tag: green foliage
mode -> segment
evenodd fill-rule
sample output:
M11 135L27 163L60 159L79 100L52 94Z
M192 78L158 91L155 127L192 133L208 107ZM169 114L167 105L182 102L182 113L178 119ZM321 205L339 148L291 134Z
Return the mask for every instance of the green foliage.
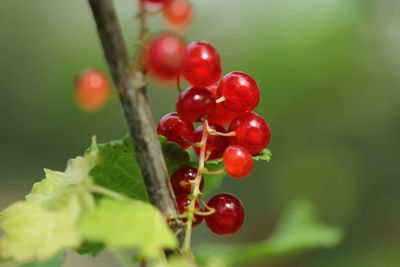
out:
M260 154L253 156L253 160L258 161L265 161L269 162L271 160L272 156L272 152L268 149L267 148L265 149L264 150L260 152Z
M21 265L20 267L60 267L62 264L64 260L64 253L60 253L58 254L52 258L46 261L40 262L34 262Z
M46 260L53 256L61 250L79 245L80 239L75 227L82 210L93 205L94 201L92 196L88 191L88 187L90 183L90 179L88 175L90 169L97 162L97 154L96 143L92 144L93 149L83 157L78 157L69 161L65 172L58 172L49 170L45 170L46 178L34 185L31 192L26 196L26 200L17 202L13 204L1 212L1 224L4 234L0 240L0 256L4 258L11 258L18 262L37 261Z
M175 256L170 258L166 261L159 262L152 266L153 267L200 267L198 264L193 262L193 258L189 258L184 256ZM217 259L211 259L206 263L202 264L201 267L229 267L222 261Z
M84 242L81 246L75 249L75 251L79 254L83 255L84 254L88 254L92 256L93 257L97 256L104 248L104 246L102 243L98 243Z
M191 260L187 258L183 257L173 257L168 260L169 261L160 262L156 264L153 266L151 267L196 267L196 264Z
M140 201L127 199L122 201L111 200L107 198L103 198L95 209L90 210L84 214L79 224L79 232L84 239L93 242L100 242L104 244L109 248L136 248L140 250L142 256L154 258L162 255L162 250L167 248L172 249L178 245L177 240L169 228L161 214L156 208L149 204Z
M32 202L17 202L2 212L2 224L5 235L0 244L0 249L2 257L15 259L16 261L21 262L36 260L44 260L55 255L58 251L78 245L80 241L75 225L80 213L80 207L76 196L66 198L65 202L60 202L64 207L60 209L53 210Z
M30 262L22 267L42 266L47 267L59 267L63 259L62 250L74 248L78 253L96 255L104 248L113 250L132 249L139 252L139 259L153 259L156 267L169 267L194 266L192 260L182 257L174 258L163 262L163 249L175 249L178 245L177 240L160 212L147 202L147 197L142 177L133 152L133 145L130 137L116 141L99 145L93 140L92 146L88 149L84 156L69 160L65 172L45 170L46 178L35 184L25 201L19 201L2 211L0 219L4 234L0 240L0 257L18 262ZM339 243L342 233L337 229L316 222L311 206L308 202L298 201L288 210L272 237L261 243L238 247L226 247L210 246L199 250L199 257L204 267L226 267L238 264L247 264L259 261L266 261L305 250L321 247L330 247ZM196 166L197 162L190 160L190 155L178 145L159 137L170 175L184 165ZM220 184L225 174L205 175L205 193L210 192ZM223 169L223 162L218 160L207 162L206 167L209 171L217 171ZM253 159L258 160L270 161L272 153L267 149ZM96 204L92 191L97 194L104 193Z
M173 142L169 142L164 136L159 136L159 138L161 145L165 161L167 166L168 172L170 176L174 173L174 171L184 166L191 165L190 161L190 157L186 150L185 151L182 147L177 144Z
M99 152L99 163L90 171L90 175L96 184L125 195L131 198L147 201L148 199L140 169L133 153L133 143L130 137L127 137L122 139L99 145L98 148Z
M198 255L204 263L211 259L218 259L230 265L245 264L249 264L254 262L267 261L307 250L324 247L328 248L338 245L342 238L342 233L340 229L322 224L316 221L312 206L308 201L300 200L292 204L283 217L272 237L261 243L234 247L206 246L199 248Z

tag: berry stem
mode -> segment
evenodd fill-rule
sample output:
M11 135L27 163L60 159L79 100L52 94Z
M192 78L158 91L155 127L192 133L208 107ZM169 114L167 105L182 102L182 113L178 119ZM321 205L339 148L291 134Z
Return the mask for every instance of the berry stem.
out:
M204 212L199 211L195 211L196 216L197 215L204 216L208 216L213 214L214 212L215 214L215 210L216 209L212 208L208 211Z
M221 97L217 99L216 98L216 103L221 103L225 101L226 100L225 96L223 96Z
M188 217L186 224L186 228L184 241L183 246L183 253L190 253L191 237L192 228L195 212L196 214L195 205L198 199L201 194L200 189L200 185L202 177L201 170L205 168L206 154L206 146L208 134L207 130L209 127L207 119L203 119L203 131L201 140L199 143L200 150L199 157L198 171L196 177L193 182L191 198L191 201L187 209Z
M229 137L236 136L236 132L232 131L232 132L225 133L219 132L216 131L211 129L212 131L209 132L210 135L218 136L222 136Z
M181 93L182 91L181 82L180 75L178 75L176 80L176 84L178 92Z
M215 210L215 209L209 206L208 205L206 201L205 201L201 196L200 201L204 208L205 208L209 211L210 211L214 210L215 213Z

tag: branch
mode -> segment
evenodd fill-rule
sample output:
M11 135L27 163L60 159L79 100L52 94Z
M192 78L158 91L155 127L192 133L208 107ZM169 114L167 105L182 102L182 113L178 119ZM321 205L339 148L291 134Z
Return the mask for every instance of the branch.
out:
M150 106L147 98L144 74L141 70L132 70L125 45L112 0L88 0L97 26L98 32L103 48L104 54L113 78L128 126L130 134L134 141L135 152L138 163L140 167L151 203L160 209L163 214L170 218L174 214L178 214L175 199L170 183L165 163L159 141L154 128L154 122ZM182 244L183 237L182 222L175 219L169 221L170 226L177 235Z

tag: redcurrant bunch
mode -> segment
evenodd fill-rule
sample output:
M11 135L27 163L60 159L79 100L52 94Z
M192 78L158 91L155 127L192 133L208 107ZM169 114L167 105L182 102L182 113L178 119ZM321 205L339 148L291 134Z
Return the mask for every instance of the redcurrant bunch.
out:
M165 115L158 124L157 129L158 134L165 136L169 141L177 143L184 149L192 147L199 158L199 163L197 169L190 166L185 166L175 171L170 179L176 198L179 212L183 215L183 221L190 224L190 228L199 224L204 220L211 231L219 235L229 235L238 231L244 220L244 209L241 201L231 194L222 194L212 197L207 203L203 200L201 191L204 185L203 175L211 175L216 173L208 171L205 165L207 161L222 161L226 172L235 179L241 179L249 176L253 168L253 157L261 153L269 145L271 136L269 125L262 117L254 112L260 98L260 88L256 81L246 73L237 71L229 73L222 77L222 70L220 56L216 50L211 44L201 41L196 41L186 45L184 54L179 48L180 58L184 58L181 62L179 69L172 67L166 63L175 61L169 59L170 54L163 50L173 51L174 47L164 48L158 44L159 39L154 39L150 45L148 58L153 58L148 63L148 69L154 73L163 74L172 73L163 77L175 77L178 81L179 96L176 102L176 112ZM179 84L180 75L191 85L185 90L181 91Z

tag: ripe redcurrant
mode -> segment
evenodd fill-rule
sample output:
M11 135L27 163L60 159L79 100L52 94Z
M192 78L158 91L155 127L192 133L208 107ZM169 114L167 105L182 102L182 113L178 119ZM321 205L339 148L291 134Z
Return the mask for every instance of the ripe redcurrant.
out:
M176 200L178 208L179 213L182 214L185 212L190 204L191 200L190 199L190 195L186 194L184 194L176 196ZM203 216L197 215L195 215L194 218L195 219L193 222L192 226L194 227L201 223L203 220ZM199 209L199 205L196 201L195 205L195 209L197 210L201 210ZM183 218L182 222L187 222L187 218Z
M207 138L206 147L206 153L211 153L208 158L210 160L216 159L217 158L221 158L225 150L229 144L229 140L228 137L215 135L211 135L209 134ZM203 126L201 125L196 128L195 133L195 142L200 142L203 134ZM226 131L222 126L215 124L211 124L208 126L212 129L216 130L218 132L225 133ZM200 151L199 147L194 147L195 152L199 155Z
M146 11L151 12L155 12L159 11L166 6L166 4L171 0L140 0L140 3Z
M239 230L243 223L245 214L243 206L240 200L234 196L230 194L221 194L217 195L210 199L207 205L215 209L215 213L209 216L205 216L206 223L210 230L216 234L224 236L233 234Z
M184 26L188 24L192 16L192 7L191 3L187 0L170 0L167 4L163 10L163 14L166 20L171 24L175 26Z
M175 79L180 74L185 63L186 57L186 44L184 40L176 35L167 33L154 37L149 43L146 51L145 64L150 74L159 79L164 80L170 80Z
M160 4L164 4L168 2L170 0L140 0L144 3L149 3Z
M255 80L245 73L241 72L231 72L226 74L219 84L218 91L219 96L224 96L226 101L222 102L226 108L234 112L239 114L246 113L253 110L257 105L259 101L260 95L260 90L258 85Z
M176 109L180 117L185 121L189 123L192 123L199 120L204 116L210 114L215 109L216 101L214 96L207 90L202 88L191 87L187 89L180 94L176 104Z
M229 130L231 131L235 131L236 135L230 139L232 143L236 143L242 146L248 150L251 154L256 155L269 145L271 137L271 133L270 128L268 124L262 117L255 113L246 113L238 116L234 118L230 125Z
M107 78L105 74L98 70L94 69L89 69L84 72L77 78L76 83L76 90L75 94L77 103L79 107L86 111L95 111L103 107L109 98L110 96L110 85Z
M213 112L212 113L208 115L208 123L213 124L226 125L230 123L236 114L233 112L229 110L224 107L223 103L217 103L215 108ZM218 84L214 84L207 87L207 89L213 94L215 98L218 98L217 90L218 86Z
M186 194L190 194L192 189L191 181L194 181L197 175L198 170L192 167L186 166L175 171L173 175L171 177L171 182L173 190L176 196L177 195ZM200 191L202 190L204 186L204 182L203 178L201 178L200 187Z
M201 41L197 41L189 44L187 48L187 59L185 67L183 69L183 75L188 82L194 86L199 87L205 87L210 85L218 81L221 76L221 65L220 58L218 53L213 46L206 42Z
M195 134L193 125L189 123L185 122L180 118L176 112L172 112L163 116L157 126L157 131L159 135L166 137L169 141L174 142L186 149L190 146L190 143L194 141Z
M225 167L226 171L233 177L239 179L244 178L250 174L252 170L253 166L253 160L251 155L246 149L241 146L236 145L232 145L227 148L223 154L223 160Z

